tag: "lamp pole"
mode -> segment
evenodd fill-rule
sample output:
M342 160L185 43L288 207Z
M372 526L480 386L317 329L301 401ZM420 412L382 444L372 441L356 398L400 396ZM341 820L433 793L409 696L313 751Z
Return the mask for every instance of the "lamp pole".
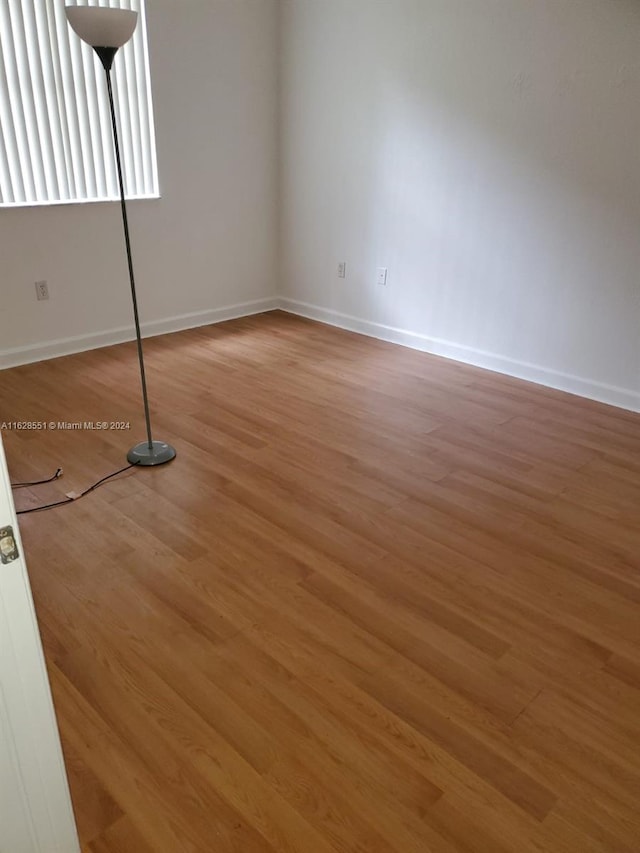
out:
M93 47L101 62L105 72L108 94L120 197L120 202L131 293L145 417L147 440L134 446L127 454L128 461L142 466L155 466L172 460L176 455L175 449L167 443L153 440L137 300L120 151L111 77L113 61L120 46L130 39L137 22L137 12L104 7L67 7L67 17L72 27L79 36Z

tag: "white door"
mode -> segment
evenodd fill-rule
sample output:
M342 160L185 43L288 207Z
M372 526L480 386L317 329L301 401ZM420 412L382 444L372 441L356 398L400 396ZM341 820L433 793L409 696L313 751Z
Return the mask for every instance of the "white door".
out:
M79 853L79 847L49 685L13 503L2 441L0 435L0 853Z

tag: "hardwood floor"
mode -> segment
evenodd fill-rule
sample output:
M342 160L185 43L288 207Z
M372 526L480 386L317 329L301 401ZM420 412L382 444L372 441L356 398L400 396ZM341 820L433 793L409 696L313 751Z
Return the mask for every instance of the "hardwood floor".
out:
M640 841L640 416L276 312L146 341L155 436L176 445L178 458L160 469L133 469L74 504L22 517L21 526L82 842L86 853L458 853L638 853ZM134 346L128 344L1 372L2 421L131 421L131 430L3 432L12 479L22 481L66 471L57 483L15 493L18 509L55 500L121 466L128 448L144 436Z

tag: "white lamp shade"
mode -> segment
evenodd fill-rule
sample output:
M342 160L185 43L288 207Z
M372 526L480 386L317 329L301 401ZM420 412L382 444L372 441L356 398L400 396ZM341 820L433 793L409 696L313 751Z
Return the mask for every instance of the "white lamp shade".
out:
M106 7L66 6L66 13L68 21L75 33L84 41L93 47L103 47L118 48L125 44L132 36L136 26L138 13L134 11Z

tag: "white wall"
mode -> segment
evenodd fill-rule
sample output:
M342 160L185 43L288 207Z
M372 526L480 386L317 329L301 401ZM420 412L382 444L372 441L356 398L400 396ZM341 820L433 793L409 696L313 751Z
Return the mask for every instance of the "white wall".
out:
M172 0L146 0L162 199L129 204L142 321L148 333L178 328L272 306L279 288L286 309L640 410L640 4L633 0ZM90 204L0 211L0 367L131 337L131 314L118 205ZM33 281L49 280L51 301L36 303ZM377 266L390 268L387 288L374 284ZM336 278L337 262L348 261L348 279Z
M282 262L285 303L291 310L640 410L640 3L630 0L283 0L282 103ZM387 288L375 284L377 266L390 268ZM349 277L340 282L335 267L346 259Z
M276 282L277 138L277 0L147 0L148 31L161 192L160 200L130 202L129 213L141 317L149 332L192 325L228 315L220 309L274 296ZM131 337L131 307L119 205L93 204L0 210L0 366ZM33 282L48 279L51 295L49 302L37 303ZM261 302L241 310L260 308Z

